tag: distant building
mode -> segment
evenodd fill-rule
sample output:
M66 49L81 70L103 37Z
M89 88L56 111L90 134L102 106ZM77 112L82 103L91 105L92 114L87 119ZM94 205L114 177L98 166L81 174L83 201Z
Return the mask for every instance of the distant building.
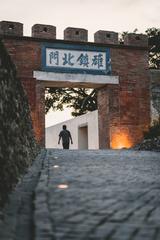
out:
M70 120L65 121L50 127L46 128L46 147L49 148L58 148L62 149L62 144L58 145L58 141L59 133L62 129L63 124L67 125L67 128L71 133L73 141L73 144L70 145L70 149L99 149L99 143L98 122L98 110L95 111L91 112L72 119Z

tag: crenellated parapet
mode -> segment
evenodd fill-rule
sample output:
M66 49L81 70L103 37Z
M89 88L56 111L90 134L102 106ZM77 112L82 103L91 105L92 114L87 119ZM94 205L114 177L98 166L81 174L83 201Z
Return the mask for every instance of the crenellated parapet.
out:
M69 27L65 29L64 32L64 40L75 41L87 42L88 40L88 30L80 28L75 28Z
M99 43L112 44L116 44L120 43L118 41L118 34L117 32L109 31L104 31L101 30L97 31L94 35L94 42Z
M54 39L56 39L56 27L51 25L37 24L36 24L32 26L32 37L39 38Z
M52 25L40 24L37 24L33 25L31 30L32 34L31 36L32 38L49 39L53 40L56 39L56 27ZM15 36L22 37L23 35L23 24L18 22L6 21L1 21L0 24L0 35L9 36ZM64 30L64 40L67 41L84 42L88 42L88 30L82 28L68 27ZM98 31L94 33L94 42L97 43L102 44L106 44L119 45L119 37L117 32L104 30L98 30ZM148 45L148 39L147 35L143 34L129 33L125 35L123 45L130 46L147 47Z
M148 39L147 35L143 34L128 33L124 38L124 45L140 46L147 47L148 45Z
M23 24L18 22L6 21L1 21L0 24L0 35L18 36L23 36Z

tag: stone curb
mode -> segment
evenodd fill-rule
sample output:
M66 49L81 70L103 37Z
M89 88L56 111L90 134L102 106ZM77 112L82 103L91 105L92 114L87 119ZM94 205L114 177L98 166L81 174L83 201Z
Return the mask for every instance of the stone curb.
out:
M35 234L35 240L52 240L54 239L54 235L52 230L52 226L50 218L50 214L48 206L48 174L49 164L46 158L45 160L42 167L42 168L39 181L37 186L35 190L35 196L34 205L35 209L34 214Z

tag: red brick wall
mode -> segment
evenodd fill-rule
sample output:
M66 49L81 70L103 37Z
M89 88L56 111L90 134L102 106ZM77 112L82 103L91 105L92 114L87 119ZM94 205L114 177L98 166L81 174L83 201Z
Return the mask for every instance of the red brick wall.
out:
M110 95L110 130L111 146L114 147L119 145L120 147L124 146L128 147L133 145L141 140L143 136L143 132L147 129L150 122L150 107L149 84L148 61L148 54L147 50L141 49L130 49L127 48L123 49L111 49L112 69L112 75L118 75L120 82L119 89L114 89Z
M99 120L99 132L100 148L115 147L120 147L131 146L141 140L144 130L146 130L150 122L150 109L149 86L148 61L148 54L146 49L141 47L120 46L112 45L105 46L110 47L111 51L112 71L113 75L119 76L120 84L118 85L109 85L103 89L99 89L98 98ZM44 145L44 129L45 125L44 102L44 92L45 88L42 81L40 82L33 78L33 70L41 70L41 43L48 40L30 38L28 37L5 37L4 42L17 68L18 76L21 80L28 95L33 123L36 136L41 145ZM55 42L56 40L51 41Z
M98 104L98 114L99 132L99 147L102 149L111 147L110 146L110 124L109 101L109 91L108 87L106 87L98 90L98 94L97 98Z

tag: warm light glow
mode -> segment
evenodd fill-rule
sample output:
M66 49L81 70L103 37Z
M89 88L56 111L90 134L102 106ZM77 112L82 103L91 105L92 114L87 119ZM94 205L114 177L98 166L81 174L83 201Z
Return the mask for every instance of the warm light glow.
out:
M116 149L129 148L133 145L129 138L129 137L126 133L120 132L119 133L113 134L111 143L111 147L112 149Z
M54 165L53 168L59 168L59 165Z
M68 185L66 184L59 184L57 187L60 189L67 189L68 187Z

